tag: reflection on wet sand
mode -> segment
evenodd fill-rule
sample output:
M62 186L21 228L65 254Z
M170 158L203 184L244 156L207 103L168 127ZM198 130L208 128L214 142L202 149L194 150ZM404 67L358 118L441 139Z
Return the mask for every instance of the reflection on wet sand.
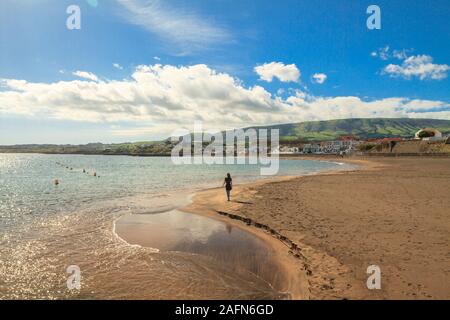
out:
M231 271L237 276L244 277L254 277L267 283L276 291L285 282L283 268L274 258L274 252L265 242L253 235L229 224L206 217L174 210L169 212L154 214L133 214L122 217L116 223L116 231L119 236L131 244L157 249L161 252L183 252L210 257L214 263ZM288 298L290 294L284 293L276 293L277 298Z

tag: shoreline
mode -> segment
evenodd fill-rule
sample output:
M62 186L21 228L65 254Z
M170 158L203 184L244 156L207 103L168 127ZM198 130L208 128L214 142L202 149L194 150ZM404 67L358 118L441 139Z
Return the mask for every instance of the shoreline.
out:
M310 299L310 292L307 276L311 271L307 263L307 259L303 256L301 243L296 243L287 237L271 227L237 214L219 210L223 205L228 203L225 199L225 194L222 187L215 187L201 190L190 195L191 203L177 210L214 219L232 225L237 228L243 230L264 241L274 252L274 258L279 262L281 267L285 273L285 282L282 288L277 288L277 290L291 293L291 299L298 300L303 300ZM330 174L338 174L356 170L361 170L363 165L368 166L367 161L358 160L338 159L331 161L327 159L313 159L309 158L293 157L294 160L310 160L336 163L337 165L344 163L359 166L354 168L344 169L336 168L313 173L308 175L294 176L284 176L261 179L251 182L245 182L234 185L233 190L233 197L242 193L248 193L251 189L255 189L261 186L273 183L280 183L300 179L307 177ZM232 208L239 211L239 203L237 203L237 208Z
M160 157L165 158L173 156L167 153L160 154L150 153L135 154L127 153L122 154L106 153L73 152L73 153L68 152L64 153L60 152L26 152L24 151L16 152L0 150L0 154L29 155L29 154L48 155L72 155L95 156L118 156L141 157ZM399 157L406 158L412 157L425 158L450 158L450 152L436 152L404 153L405 152L390 153L382 152L376 153L364 152L366 153L350 155L350 157L385 158ZM279 154L279 158L282 159L295 158L293 159L315 160L321 158L325 159L330 158L338 158L338 154L331 153L329 154L317 154L285 153L283 154Z
M443 211L448 206L423 206L433 211L433 221L424 223L416 217L420 212L407 204L412 194L421 197L420 188L408 184L412 176L420 176L422 182L438 190L436 182L440 175L450 173L447 169L448 159L438 158L418 158L353 157L332 159L337 162L358 164L359 168L351 170L330 170L312 175L258 181L254 183L238 185L234 188L231 203L226 203L223 188L217 188L196 193L191 204L180 210L217 219L245 230L265 240L277 253L276 257L284 267L289 280L285 285L292 294L292 299L371 299L450 298L448 288L440 282L450 279L445 269L445 253L441 258L437 253L446 251L443 229L431 235L429 230L438 228L434 220L448 220ZM367 275L359 260L364 260L367 267L372 260L386 266L389 274L385 276L383 290L368 290L365 283ZM318 204L314 191L305 194L300 191L306 182L319 194L324 185L331 184L338 188L352 188L359 196L345 195L343 204L338 204L343 200L333 194L340 191L323 190L324 195L332 197L337 205ZM431 258L438 262L435 267L444 273L420 278L418 273ZM433 201L435 195L439 201L449 201L442 196L448 184L445 180L439 180L439 193L427 194L426 202ZM433 250L427 253L426 248L416 248L412 239L418 236L420 230L420 238L417 243L429 243ZM330 157L309 157L291 157L297 159L331 161ZM316 213L309 211L309 206L298 204L297 198L318 209ZM358 245L357 241L368 242L369 238L379 239L380 244L366 243ZM273 199L261 205L261 193ZM300 247L299 253L286 247L286 243ZM429 166L436 174L431 177L423 168ZM404 264L411 260L415 260L411 271ZM373 250L375 258L366 257L365 251ZM328 215L330 209L339 212L338 217ZM305 229L303 218L313 223ZM364 230L361 226L376 229L376 233ZM291 192L295 198L284 196L285 191ZM297 217L296 210L300 210L299 216L307 212L309 216ZM399 234L391 233L391 229L402 229ZM402 190L396 194L391 192L391 188ZM411 224L404 220L406 215L410 217ZM365 202L374 200L375 207ZM272 208L281 216L274 216ZM316 227L324 235L317 235ZM404 253L404 246L408 248L408 254ZM378 183L372 188L372 180ZM275 238L270 232L276 230ZM310 215L319 215L309 220ZM289 222L290 218L299 221Z
M302 252L295 250L299 247L294 248L291 253L287 250L288 238L281 242L273 238L273 235L265 234L254 228L248 228L237 220L233 221L223 216L215 214L203 214L202 210L189 211L196 202L195 198L200 194L207 193L219 193L222 197L221 188L211 186L207 186L185 195L187 202L173 209L174 210L205 217L234 227L263 242L267 249L271 261L279 266L281 271L277 277L271 280L271 276L264 280L281 293L290 293L290 298L297 299L309 298L309 294L307 289L308 285L304 275L305 264L293 256L295 255L300 256ZM142 223L149 223L150 220L146 219L144 215L129 213L119 217L113 221L113 233L122 241L132 246L151 247L155 247L149 241L143 232L145 227ZM301 177L289 175L285 176L266 177L251 181L252 180L234 184L234 191L250 186L261 185L268 183L287 181ZM324 170L305 175L306 176L320 174L326 172L331 172L347 170L352 170L354 168L336 165L333 169ZM130 229L128 224L132 221L137 224L138 228L134 227ZM171 213L171 209L157 212L166 213ZM292 268L293 263L297 268ZM338 163L342 165L342 160ZM293 244L289 242L289 247Z

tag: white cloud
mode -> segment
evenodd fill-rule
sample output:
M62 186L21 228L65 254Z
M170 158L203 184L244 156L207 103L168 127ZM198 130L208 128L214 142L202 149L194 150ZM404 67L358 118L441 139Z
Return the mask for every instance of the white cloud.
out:
M391 64L387 65L383 70L383 73L388 74L393 77L402 77L405 79L411 79L415 77L419 78L421 80L431 79L434 80L440 80L446 78L448 70L450 70L450 66L445 64L434 64L431 56L427 55L418 55L416 56L411 56L405 59L401 65Z
M407 58L409 54L413 52L415 50L413 49L403 49L399 50L395 49L396 50L391 50L390 46L386 46L378 49L370 53L372 57L377 57L385 61L394 58L401 60L403 60Z
M123 68L120 64L116 63L113 63L113 67L119 70L123 70Z
M426 55L417 55L407 56L415 50L413 49L394 50L391 52L389 45L371 53L371 56L378 57L383 60L387 60L393 58L403 61L401 64L389 64L382 69L382 74L387 74L393 77L401 77L409 80L413 78L417 78L421 80L425 80L429 79L434 80L441 80L447 77L447 73L450 69L450 66L446 64L434 64L432 56Z
M385 46L385 47L377 49L376 51L371 52L371 56L374 57L378 57L382 60L388 60L390 57L390 48L389 46Z
M176 44L184 53L199 49L203 49L215 44L220 44L231 41L231 36L227 30L214 24L206 18L195 13L195 12L183 10L178 7L169 7L165 1L155 0L115 0L124 7L123 17L130 23L137 25L167 41Z
M273 78L277 78L283 82L298 82L300 78L301 73L299 69L293 64L286 65L280 62L272 62L270 63L266 63L262 65L254 67L254 71L260 76L260 80L271 82L273 81Z
M317 73L312 76L312 81L313 83L322 84L327 80L327 75L323 73Z
M80 78L81 78L97 82L98 81L98 77L94 74L90 72L82 71L76 71L72 73L72 74Z
M402 50L394 50L392 56L400 60L404 60L408 57L408 53L412 52L414 50L408 49L410 50L404 49Z
M161 60L161 58L157 56L154 56L153 59L159 61Z
M281 88L277 90L277 94L278 96L282 96L286 91L285 89Z
M98 82L78 80L44 83L13 79L0 80L0 115L13 114L36 119L60 119L87 122L99 122L115 124L127 123L126 127L111 129L113 134L125 136L138 136L147 135L163 137L170 135L175 128L186 128L192 130L194 121L202 121L205 129L224 129L257 125L343 118L392 117L425 117L450 119L449 102L426 100L411 100L407 98L397 97L366 101L354 96L336 97L315 97L298 90L289 91L286 98L275 96L260 86L245 87L242 81L226 73L219 73L204 65L183 66L157 65L138 66L128 80L110 80Z

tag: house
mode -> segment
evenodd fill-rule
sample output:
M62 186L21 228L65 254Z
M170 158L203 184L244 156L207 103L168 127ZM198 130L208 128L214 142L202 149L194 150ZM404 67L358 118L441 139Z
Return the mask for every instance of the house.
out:
M285 146L281 146L280 150L280 154L290 154L299 153L301 151L300 148L296 147Z
M381 138L383 139L378 139L377 142L380 143L389 143L393 141L396 142L402 141L404 139L400 138Z
M305 144L303 147L303 153L321 153L322 151L322 147L317 143L313 143L309 144Z
M322 143L322 148L325 153L337 154L341 152L350 152L354 150L356 150L360 143L360 141L355 137L351 135L347 135L349 136L342 136L340 137L336 140L330 141L326 141Z
M339 151L343 151L343 145L344 147L343 141L339 141L337 140L335 141L329 141L323 142L322 146L323 152L328 153L334 153L336 154L341 152Z
M355 141L359 140L356 136L352 135L343 135L339 137L338 136L337 140L342 141Z

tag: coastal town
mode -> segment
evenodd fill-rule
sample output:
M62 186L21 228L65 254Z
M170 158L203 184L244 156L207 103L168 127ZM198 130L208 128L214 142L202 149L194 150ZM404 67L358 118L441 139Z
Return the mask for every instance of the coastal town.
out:
M439 130L432 128L423 128L416 132L415 135L409 138L399 137L370 138L365 140L353 135L342 135L335 140L325 141L313 141L285 144L281 143L280 150L280 154L305 154L303 155L312 154L348 155L355 154L383 154L387 153L398 154L410 154L431 153L435 154L440 153L446 153L450 154L450 135L443 135Z

